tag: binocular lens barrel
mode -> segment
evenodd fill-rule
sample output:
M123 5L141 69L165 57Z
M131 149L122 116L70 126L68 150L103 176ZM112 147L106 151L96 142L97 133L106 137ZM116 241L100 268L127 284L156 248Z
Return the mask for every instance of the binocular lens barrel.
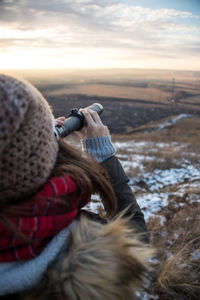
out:
M75 131L79 130L83 127L85 119L83 114L76 108L71 110L71 115L65 120L64 125L60 127L56 127L56 129L58 136L63 137L65 137ZM86 109L90 109L97 112L100 115L103 111L103 107L101 104L97 103L93 103L93 104L87 107L86 108Z

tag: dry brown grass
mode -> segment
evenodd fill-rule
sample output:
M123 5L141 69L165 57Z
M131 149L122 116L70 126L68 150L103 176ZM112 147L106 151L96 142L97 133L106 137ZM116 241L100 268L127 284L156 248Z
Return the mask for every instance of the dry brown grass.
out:
M155 152L154 153L154 160L147 160L145 159L141 162L145 168L145 171L150 172L156 169L160 169L164 170L166 169L175 168L179 166L180 164L180 160L179 162L180 156L180 155L179 151L175 151L175 149L171 148L173 149L166 147L168 148L161 149Z
M152 244L156 246L158 250L157 256L159 263L154 274L154 279L151 285L154 294L158 296L158 299L164 299L168 300L175 299L180 299L185 300L192 299L199 299L200 291L200 206L199 202L195 202L191 203L187 198L187 194L182 197L175 197L170 201L169 205L162 210L159 214L165 217L166 221L162 225L160 222L160 218L158 217L151 218L148 223L148 227L152 234ZM186 204L182 207L178 204L184 203Z
M158 142L175 142L179 143L188 144L189 147L191 147L190 150L194 150L200 146L200 138L199 140L200 132L200 119L197 115L197 117L179 120L177 123L166 129L162 131L146 134L146 139L149 140L149 139Z
M155 169L167 169L175 167L180 167L186 160L192 164L199 164L200 160L200 155L199 151L200 147L200 119L197 117L193 118L183 119L176 124L164 130L160 131L146 133L142 132L129 135L113 136L113 141L117 140L123 142L127 141L131 139L136 142L145 141L147 146L141 148L141 152L135 151L134 146L132 151L124 149L119 149L119 153L124 155L133 154L140 154L144 156L144 158L141 162L145 168L144 170L147 172L151 172ZM150 161L149 156L155 157ZM160 144L164 144L161 148Z
M53 91L48 92L49 97L50 96L58 96L62 94L72 94L74 93L79 94L83 94L93 96L110 97L133 98L141 100L148 100L158 102L156 101L163 102L167 102L166 98L169 98L170 94L169 92L166 92L156 88L150 86L146 88L142 87L123 86L123 84L119 85L113 85L111 82L108 86L108 84L93 84L89 83L91 84L78 84L74 86Z
M200 291L200 283L199 278L200 274L199 269L199 259L194 259L196 252L200 251L199 244L200 246L199 239L192 240L182 248L178 251L170 258L163 263L158 275L155 285L155 293L159 294L161 299L199 299Z
M151 143L152 141L155 143L168 143L175 142L189 145L188 146L188 150L198 150L200 146L200 119L198 115L197 116L190 118L180 120L175 124L161 131L145 132L150 128L154 128L156 124L163 122L164 121L153 122L146 125L145 126L141 126L141 130L137 132L131 134L117 135L112 136L113 141L117 140L118 141L127 141L131 140L140 141L145 141ZM144 127L145 129L143 132L142 128Z
M136 175L141 173L141 169L138 167L129 167L129 168L126 173L129 178L132 177L134 176L132 175L136 176L138 176Z

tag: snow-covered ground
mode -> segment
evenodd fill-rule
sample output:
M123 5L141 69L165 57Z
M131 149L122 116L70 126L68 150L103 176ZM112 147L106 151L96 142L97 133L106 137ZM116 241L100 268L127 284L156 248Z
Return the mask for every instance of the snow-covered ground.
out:
M180 166L180 167L165 169L156 169L151 172L145 172L145 168L143 164L144 159L151 161L157 159L156 156L151 155L154 151L156 154L159 149L169 148L178 151L185 146L174 142L170 144L166 143L147 143L144 141L137 142L132 140L127 142L114 142L118 154L119 151L119 160L121 157L121 162L126 172L133 174L130 178L129 184L136 196L138 202L144 213L146 220L157 212L163 207L167 205L169 200L173 195L182 196L190 189L200 190L200 169L199 164L195 166L191 165L190 161L184 159ZM135 176L134 175L134 168L137 168L137 172ZM151 152L148 156L147 148ZM143 155L145 151L147 155Z
M179 167L166 169L155 169L151 172L145 172L145 167L143 164L144 160L148 161L152 161L156 159L156 153L162 149L173 149L179 151L186 146L174 142L170 144L168 143L151 143L143 141L137 142L133 140L130 140L126 142L120 142L118 141L114 142L116 149L116 154L120 160L124 168L125 172L129 174L129 184L134 193L139 204L147 220L156 213L158 213L162 208L168 204L172 196L183 196L187 191L192 190L200 191L200 169L199 165L192 165L189 160L183 159ZM99 207L99 198L94 195L93 200L90 205L90 210L97 212L97 208ZM191 201L200 201L192 192ZM162 222L164 222L162 216L160 216ZM148 156L148 149L148 148L150 153ZM137 173L133 171L137 169ZM200 161L200 155L199 157L199 163Z

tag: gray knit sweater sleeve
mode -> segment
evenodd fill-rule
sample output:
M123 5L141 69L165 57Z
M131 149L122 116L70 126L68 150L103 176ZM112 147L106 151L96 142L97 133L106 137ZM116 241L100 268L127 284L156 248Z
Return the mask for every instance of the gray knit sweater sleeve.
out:
M82 146L82 150L84 151L94 159L98 162L100 163L104 161L109 158L115 154L115 148L111 141L111 136L109 135L107 136L102 136L93 138L89 138L81 140Z

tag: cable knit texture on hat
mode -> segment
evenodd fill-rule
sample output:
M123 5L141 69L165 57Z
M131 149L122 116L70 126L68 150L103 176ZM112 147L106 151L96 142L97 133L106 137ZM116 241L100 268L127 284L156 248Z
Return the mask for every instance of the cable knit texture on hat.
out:
M22 197L25 197L35 193L45 183L51 172L55 164L58 147L56 139L53 131L52 120L53 116L50 108L47 102L42 96L39 91L27 82L3 75L0 75L0 206L6 203L11 203Z

